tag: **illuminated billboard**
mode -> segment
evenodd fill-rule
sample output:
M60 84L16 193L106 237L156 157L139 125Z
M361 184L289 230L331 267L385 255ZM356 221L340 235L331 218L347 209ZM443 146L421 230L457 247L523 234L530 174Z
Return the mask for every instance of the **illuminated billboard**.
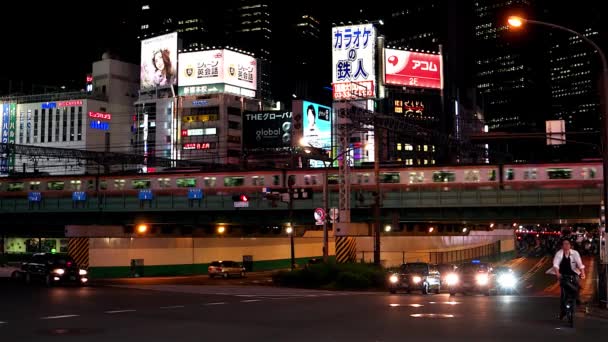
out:
M290 147L292 144L292 112L278 111L265 111L263 112L245 112L243 118L243 144L246 149L271 148L277 148Z
M443 85L442 80L442 64L441 55L415 52L391 49L385 49L385 84L399 85L401 86L422 88L441 89Z
M181 89L188 87L188 93L197 93L205 91L205 92L211 92L206 88L199 87L215 85L217 89L224 89L223 85L228 85L249 90L257 90L257 63L255 57L225 49L220 50L213 50L182 53L179 56L179 85ZM245 96L252 93L234 89L230 92L241 94ZM190 90L194 87L194 91Z
M177 32L164 35L144 40L141 43L141 68L140 73L141 89L146 89L158 87L169 86L177 84L177 74L176 70L177 58Z
M332 77L333 99L338 100L359 99L374 98L376 94L375 48L376 30L372 24L364 24L362 25L354 25L335 27L332 30Z
M302 115L303 119L303 136L302 144L309 145L318 148L322 148L328 151L331 149L332 141L331 137L332 129L331 114L332 108L305 101L303 101Z

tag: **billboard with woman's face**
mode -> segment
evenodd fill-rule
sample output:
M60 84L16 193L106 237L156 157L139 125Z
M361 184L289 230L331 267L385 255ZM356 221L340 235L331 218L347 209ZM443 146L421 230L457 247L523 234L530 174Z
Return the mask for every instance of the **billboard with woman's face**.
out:
M164 35L148 39L142 41L141 52L140 76L141 84L141 89L145 89L175 85L177 84L177 32Z

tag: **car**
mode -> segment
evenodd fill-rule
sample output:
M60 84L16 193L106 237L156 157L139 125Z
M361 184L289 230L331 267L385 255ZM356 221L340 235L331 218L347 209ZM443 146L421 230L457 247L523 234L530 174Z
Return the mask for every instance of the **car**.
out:
M58 284L72 283L83 286L88 282L87 270L79 268L75 261L71 257L62 254L44 253L37 253L32 256L31 260L22 264L22 272L26 283L31 283L34 281L41 281L48 287Z
M242 265L237 262L233 261L212 261L208 268L208 274L210 278L220 277L227 278L234 276L245 277L246 269Z
M446 281L447 275L453 273L457 268L457 266L453 264L440 264L437 266L441 277L441 286L443 287L447 287Z
M19 267L12 266L0 261L0 278L8 278L13 280L17 280L21 278L21 271Z
M489 296L491 294L494 281L491 266L486 263L482 263L477 260L474 260L470 263L465 263L458 266L455 272L446 275L446 282L447 288L451 296L461 293L465 294L472 293L481 293Z
M433 290L436 294L440 293L441 287L440 274L436 265L432 265L427 263L418 262L403 264L398 271L389 275L388 284L389 292L393 294L400 290L404 290L408 293L419 290L424 294L428 294Z
M496 293L510 294L514 293L517 289L517 277L511 268L504 266L499 266L494 268L492 272L494 276L496 289Z

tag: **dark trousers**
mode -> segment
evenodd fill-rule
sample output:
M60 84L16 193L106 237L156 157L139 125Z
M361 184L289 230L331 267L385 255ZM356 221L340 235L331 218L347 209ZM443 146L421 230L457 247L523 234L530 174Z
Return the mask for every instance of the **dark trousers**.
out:
M561 291L560 298L560 314L565 316L566 310L566 303L568 298L573 298L577 303L580 302L580 286L578 280L578 276L562 276L562 279L560 281L560 287Z

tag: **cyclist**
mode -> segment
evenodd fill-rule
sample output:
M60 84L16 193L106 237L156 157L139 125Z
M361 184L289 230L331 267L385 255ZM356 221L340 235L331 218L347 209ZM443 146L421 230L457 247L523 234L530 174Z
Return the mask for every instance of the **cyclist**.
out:
M560 282L561 293L560 300L560 313L559 317L561 320L565 316L566 310L566 290L564 287L566 283L565 280L571 281L577 289L576 294L576 300L577 304L580 304L578 277L585 280L585 272L584 274L585 267L582 262L580 255L576 250L571 249L571 244L569 240L565 239L562 242L562 248L556 252L553 261L553 268L557 277Z

